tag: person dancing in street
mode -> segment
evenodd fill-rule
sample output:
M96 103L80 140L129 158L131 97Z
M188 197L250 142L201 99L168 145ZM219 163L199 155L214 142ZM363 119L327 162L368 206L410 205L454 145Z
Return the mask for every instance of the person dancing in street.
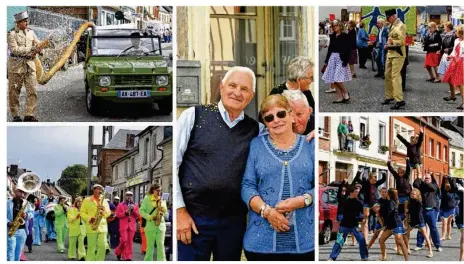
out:
M456 201L454 196L456 188L456 184L455 179L449 176L445 175L442 181L441 188L441 193L440 214L442 222L442 231L441 240L451 240L451 222L453 221L455 214L455 205Z
M421 234L425 237L427 247L429 248L429 253L426 258L433 258L433 253L431 243L427 230L423 213L422 196L420 190L414 187L410 194L410 209L407 220L408 220L408 226L406 230L406 235L407 241L406 245L408 250L407 251L410 255L410 250L409 243L410 233L413 229L417 228Z
M420 177L421 173L421 146L423 141L424 135L423 136L424 131L422 126L418 137L413 136L410 138L410 142L409 142L405 139L398 133L397 134L397 138L406 146L407 150L407 155L408 159L407 162L409 165L409 167L413 169L414 177L415 175L414 179L416 179Z
M377 188L381 185L385 183L386 179L386 173L382 172L382 178L377 181L376 173L370 173L368 179L361 179L361 171L358 171L356 176L353 182L359 182L362 186L361 192L363 193L363 212L362 231L367 244L369 231L368 228L368 222L370 210L374 205L377 202L378 192Z
M462 179L457 179L456 182L456 190L461 206L461 210L459 210L459 213L456 218L456 224L461 233L460 244L460 250L459 261L464 261L464 219L463 214L462 205L464 202L463 195L464 197L464 180Z
M348 188L349 197L344 203L342 215L342 218L336 240L329 258L329 261L336 260L342 249L345 243L345 241L349 233L352 233L356 239L359 245L360 255L362 260L368 260L368 252L365 239L359 229L359 222L361 222L363 218L363 207L362 203L358 200L359 190L352 185L351 184Z
M444 99L446 101L456 101L455 90L458 86L460 91L461 97L461 105L456 109L463 110L464 108L464 25L457 26L456 33L457 38L455 41L453 50L451 54L448 58L451 62L447 69L443 78L443 81L449 84L450 88L451 96L447 98L446 96Z
M386 244L386 240L393 234L396 242L400 247L403 253L405 261L408 261L408 257L406 243L405 231L402 222L398 213L398 195L395 189L392 188L387 191L388 203L388 210L386 216L384 220L385 224L385 229L380 236L379 241L381 252L381 261L387 261Z
M69 228L68 259L72 260L76 260L76 247L77 249L77 259L81 261L85 260L86 250L84 245L84 241L86 234L85 225L80 215L80 211L82 203L82 197L77 197L74 202L73 206L68 210L67 215L67 219Z
M377 221L376 222L373 235L369 242L368 247L369 250L375 242L378 237L379 237L385 226L385 224L382 220L387 218L388 209L388 205L387 188L384 187L380 189L381 197L373 207L373 211L375 212Z
M425 81L429 82L437 83L441 82L437 69L440 61L440 52L442 43L442 39L440 33L437 29L437 26L435 22L430 22L428 25L429 31L425 39L424 46L424 51L426 51L426 57L424 65L424 68L426 68L431 78Z
M334 83L335 87L337 90L337 100L332 103L346 103L350 101L350 96L343 83L352 80L351 72L347 66L351 55L351 45L347 34L343 32L343 24L336 20L332 21L333 32L330 36L330 41L327 55L324 66L325 70L322 78L327 84Z

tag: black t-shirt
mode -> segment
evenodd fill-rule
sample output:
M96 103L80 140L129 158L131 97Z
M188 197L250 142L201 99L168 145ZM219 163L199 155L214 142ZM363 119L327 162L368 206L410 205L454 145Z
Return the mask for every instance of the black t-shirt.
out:
M348 228L353 228L358 226L358 223L362 221L363 215L363 207L362 203L358 200L353 198L348 198L348 199L344 201L344 203L343 218L341 222L341 226Z
M22 199L18 199L14 198L13 201L13 220L17 218L16 217L20 210L22 209L23 205L23 201ZM25 229L25 225L20 225L18 229Z

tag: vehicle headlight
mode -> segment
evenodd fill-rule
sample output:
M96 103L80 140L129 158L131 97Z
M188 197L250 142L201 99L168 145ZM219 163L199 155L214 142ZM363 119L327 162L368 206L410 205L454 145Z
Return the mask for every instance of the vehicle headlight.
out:
M157 76L156 79L156 85L159 86L167 85L168 83L168 77L166 76Z
M111 78L108 76L100 76L98 80L99 86L109 86L111 83Z

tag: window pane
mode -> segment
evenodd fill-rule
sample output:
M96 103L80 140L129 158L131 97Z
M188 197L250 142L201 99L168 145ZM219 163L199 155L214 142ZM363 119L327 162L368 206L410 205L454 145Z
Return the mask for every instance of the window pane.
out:
M213 15L233 15L237 14L244 15L256 15L256 6L211 6L210 9L210 14Z

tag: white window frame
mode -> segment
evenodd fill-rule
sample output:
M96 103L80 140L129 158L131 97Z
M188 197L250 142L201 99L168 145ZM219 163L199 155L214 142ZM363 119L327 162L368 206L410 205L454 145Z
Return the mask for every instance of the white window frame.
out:
M135 172L135 158L134 156L130 158L131 163L130 167L131 165L131 174L134 174Z
M128 161L126 158L124 161L124 176L127 177L128 175Z
M386 124L383 122L379 122L379 147L381 146L385 146L386 144Z
M433 157L434 142L432 138L429 138L428 147L428 151L429 151L428 155L429 157Z
M440 148L441 150L440 144L441 146L440 142L437 142L436 145L436 154L435 152L436 156L436 159L440 160L440 152L441 154Z
M393 134L394 132L393 139L393 146L395 146L397 151L398 152L405 155L407 154L407 150L405 145L401 143L401 141L396 137L397 133L397 126L398 128L401 136L407 140L409 140L412 135L413 137L415 133L414 128L400 121L401 120L394 119L393 126Z
M280 31L279 38L280 41L289 41L296 40L296 31L297 29L296 24L296 20L292 19L281 19L279 25L280 23L279 27ZM290 25L291 29L291 33L289 36L285 36L285 28L289 27ZM286 24L286 22L291 22L291 24Z
M155 161L157 154L156 148L157 144L157 137L156 133L152 136L151 140L152 142L151 146L152 150L152 155L150 155L151 157L151 161Z

